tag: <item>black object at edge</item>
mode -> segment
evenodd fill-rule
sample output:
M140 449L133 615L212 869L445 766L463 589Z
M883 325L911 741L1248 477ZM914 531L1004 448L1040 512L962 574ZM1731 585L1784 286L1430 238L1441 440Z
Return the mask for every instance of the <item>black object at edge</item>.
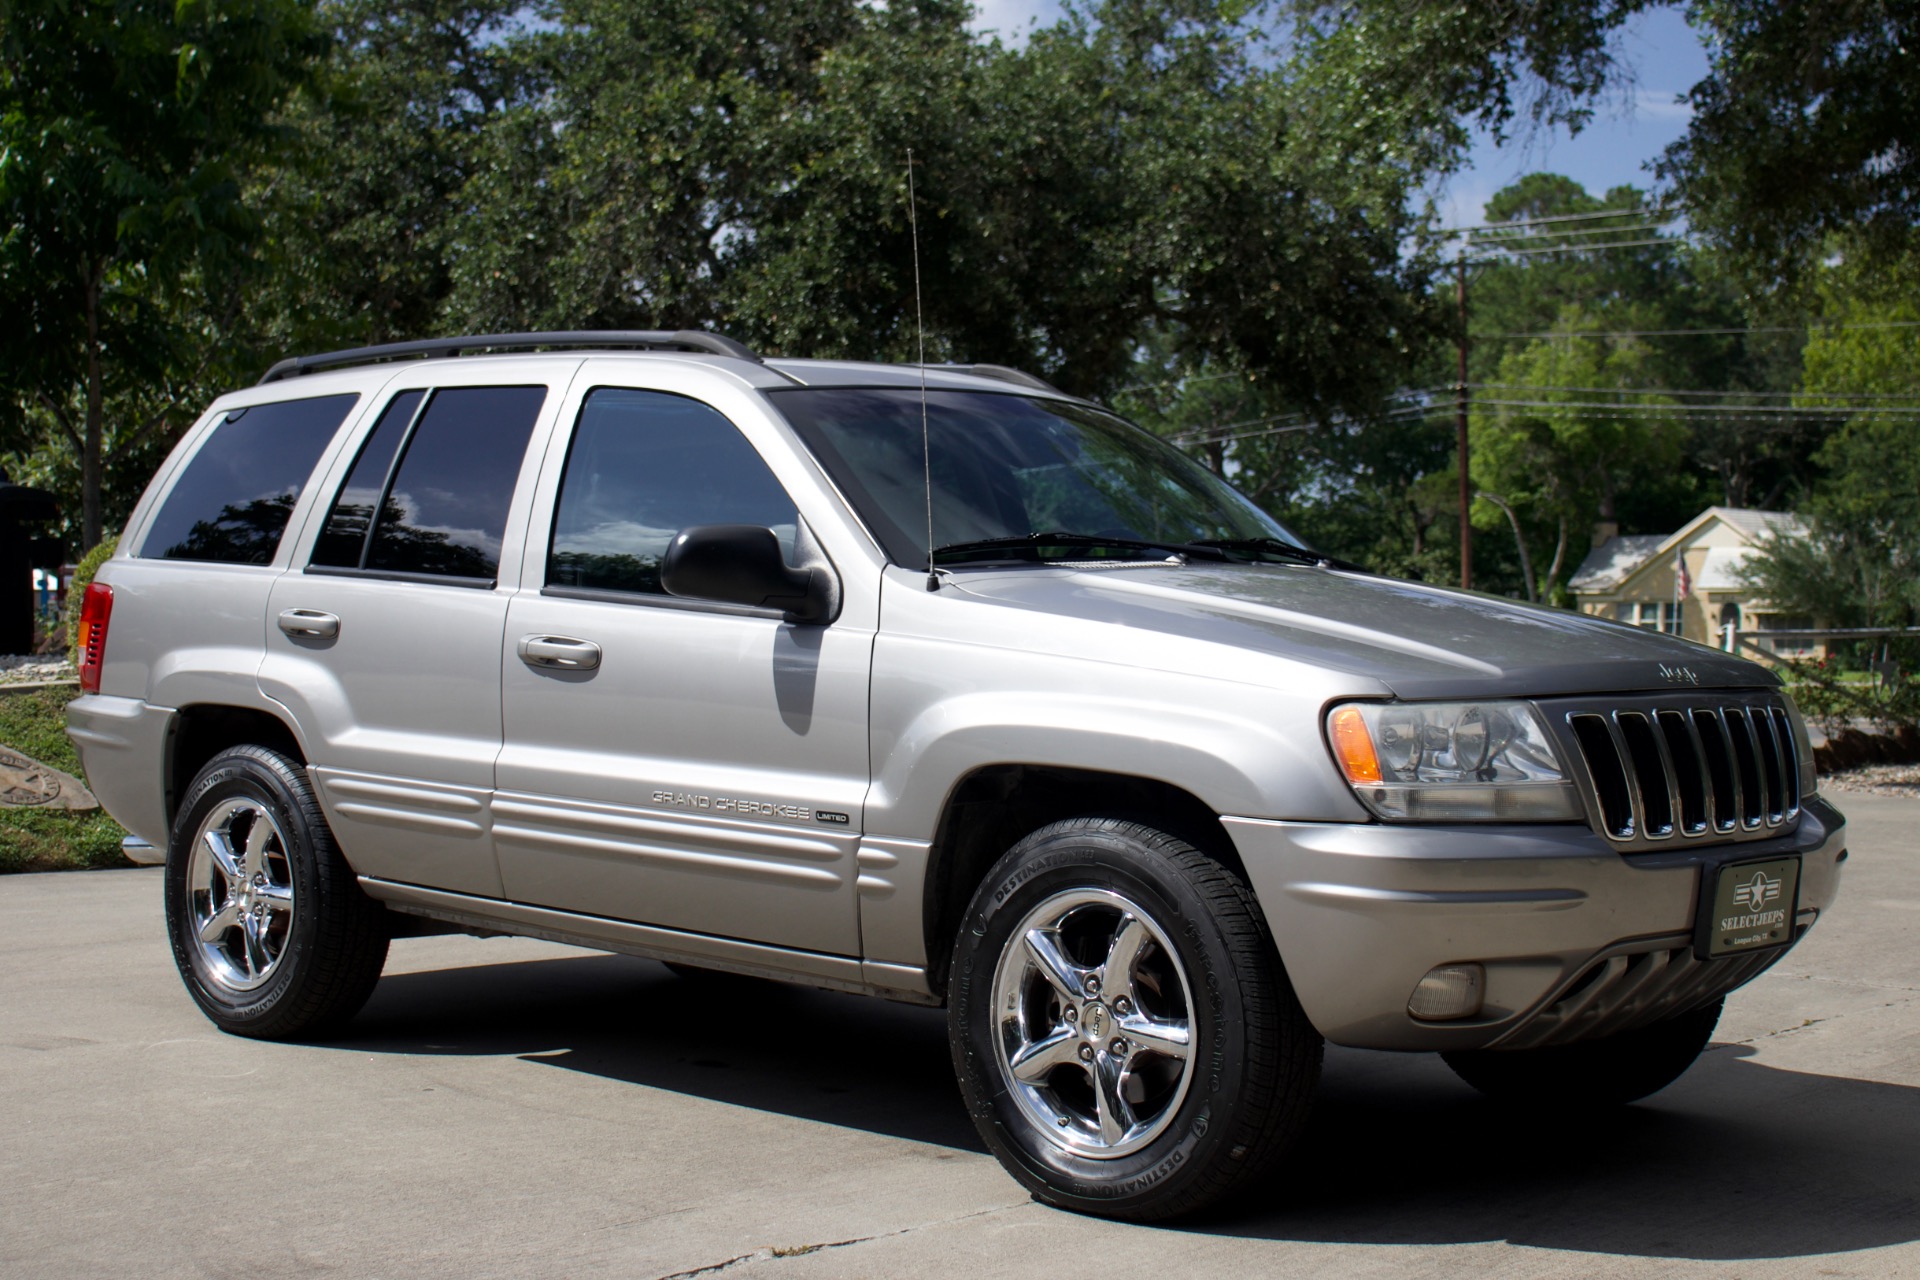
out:
M606 331L536 332L464 336L377 345L285 359L273 365L259 381L263 385L319 370L411 357L457 356L466 352L537 348L631 348L657 350L687 350L762 362L753 350L724 335L703 331Z

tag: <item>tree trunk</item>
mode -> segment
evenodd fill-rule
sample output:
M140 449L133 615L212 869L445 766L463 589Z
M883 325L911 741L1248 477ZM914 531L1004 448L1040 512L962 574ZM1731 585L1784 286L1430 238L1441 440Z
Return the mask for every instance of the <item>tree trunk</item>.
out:
M1558 537L1554 557L1546 579L1541 583L1540 596L1551 604L1553 589L1562 571L1568 545L1568 520L1563 512L1558 519Z
M103 449L103 380L99 326L103 269L97 263L90 275L85 296L87 332L85 411L82 441L82 556L102 539Z

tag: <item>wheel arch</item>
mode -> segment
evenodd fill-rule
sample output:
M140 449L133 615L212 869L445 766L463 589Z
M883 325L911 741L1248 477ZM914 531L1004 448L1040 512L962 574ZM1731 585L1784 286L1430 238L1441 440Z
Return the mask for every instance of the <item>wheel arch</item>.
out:
M258 708L212 703L200 703L178 708L172 719L165 770L166 784L166 816L169 829L177 817L180 803L203 766L221 752L235 746L253 744L279 751L304 766L307 756L292 728L282 718Z
M955 781L940 812L928 858L922 901L928 980L934 993L943 997L954 944L965 908L992 865L1020 838L1051 823L1077 817L1098 816L1133 819L1177 837L1246 878L1237 850L1216 812L1192 792L1162 779L1068 766L1013 762L982 765Z

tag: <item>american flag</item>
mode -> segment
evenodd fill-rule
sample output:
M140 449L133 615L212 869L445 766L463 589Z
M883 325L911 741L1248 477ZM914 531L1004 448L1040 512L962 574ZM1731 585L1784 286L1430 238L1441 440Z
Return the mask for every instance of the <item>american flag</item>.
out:
M1686 566L1683 553L1676 551L1675 566L1676 592L1676 599L1685 600L1690 596L1692 585L1691 578Z

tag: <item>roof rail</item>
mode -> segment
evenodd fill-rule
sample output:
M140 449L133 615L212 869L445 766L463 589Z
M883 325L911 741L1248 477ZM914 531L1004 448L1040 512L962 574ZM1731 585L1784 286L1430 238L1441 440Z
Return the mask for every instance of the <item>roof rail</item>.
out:
M967 374L994 379L1030 388L1062 394L1058 388L1035 375L1019 369L1004 365L975 363L971 364L950 363L925 365L927 369Z
M703 331L606 331L562 331L480 335L385 344L285 359L273 365L259 381L263 385L320 370L413 357L458 356L467 352L537 348L620 348L688 350L760 362L760 357L746 346L724 335Z

